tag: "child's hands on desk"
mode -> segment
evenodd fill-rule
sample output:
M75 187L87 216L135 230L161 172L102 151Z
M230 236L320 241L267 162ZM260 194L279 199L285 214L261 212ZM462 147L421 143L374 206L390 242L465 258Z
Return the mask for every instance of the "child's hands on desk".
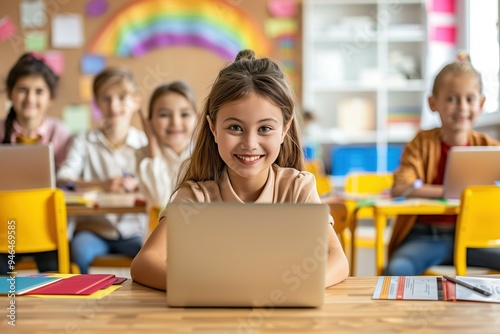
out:
M105 182L103 187L106 192L118 193L122 193L135 192L138 188L138 182L133 176L129 175L122 176L116 177Z

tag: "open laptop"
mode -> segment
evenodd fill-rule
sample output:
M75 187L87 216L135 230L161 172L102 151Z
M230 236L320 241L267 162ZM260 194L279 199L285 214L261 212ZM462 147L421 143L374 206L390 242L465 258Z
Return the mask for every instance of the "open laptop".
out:
M167 206L167 301L169 306L186 307L318 307L323 304L325 292L325 271L327 255L328 216L329 210L325 204L258 204L224 203L172 203Z
M495 185L495 181L500 181L500 147L492 146L467 146L463 147L452 147L449 152L446 165L443 185L444 189L444 198L450 200L459 200L465 188L472 185Z
M55 188L55 172L53 148L51 144L46 145L42 144L24 145L0 144L0 191L33 189L42 188Z

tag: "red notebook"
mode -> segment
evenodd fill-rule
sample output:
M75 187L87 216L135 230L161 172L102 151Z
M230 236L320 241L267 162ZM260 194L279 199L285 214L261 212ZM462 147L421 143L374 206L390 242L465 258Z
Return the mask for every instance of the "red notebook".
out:
M32 290L25 295L31 294L50 295L89 295L99 290L104 289L115 283L117 278L112 274L80 274L72 277L64 278L47 286Z

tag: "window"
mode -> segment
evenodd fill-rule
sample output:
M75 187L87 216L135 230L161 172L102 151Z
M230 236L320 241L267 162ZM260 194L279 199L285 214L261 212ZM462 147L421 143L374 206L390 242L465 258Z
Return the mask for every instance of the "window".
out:
M482 74L483 84L483 92L486 97L486 101L483 109L485 113L489 113L499 111L499 65L500 61L498 20L499 14L499 4L500 0L486 0L476 1L468 0L466 3L467 30L466 43L466 47L469 51L473 66Z

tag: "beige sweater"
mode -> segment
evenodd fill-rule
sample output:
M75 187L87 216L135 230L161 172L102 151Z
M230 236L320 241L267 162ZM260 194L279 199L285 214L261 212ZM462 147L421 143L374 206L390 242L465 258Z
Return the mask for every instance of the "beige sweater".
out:
M282 168L274 164L270 170L268 179L261 194L255 203L322 203L316 189L315 178L311 173L290 168ZM196 202L203 203L223 201L228 202L243 202L236 194L231 184L226 167L223 173L219 184L214 181L195 182L191 181L185 182L180 188L176 194L172 202ZM160 221L166 215L164 210L160 215ZM328 222L333 223L333 218L330 217Z

